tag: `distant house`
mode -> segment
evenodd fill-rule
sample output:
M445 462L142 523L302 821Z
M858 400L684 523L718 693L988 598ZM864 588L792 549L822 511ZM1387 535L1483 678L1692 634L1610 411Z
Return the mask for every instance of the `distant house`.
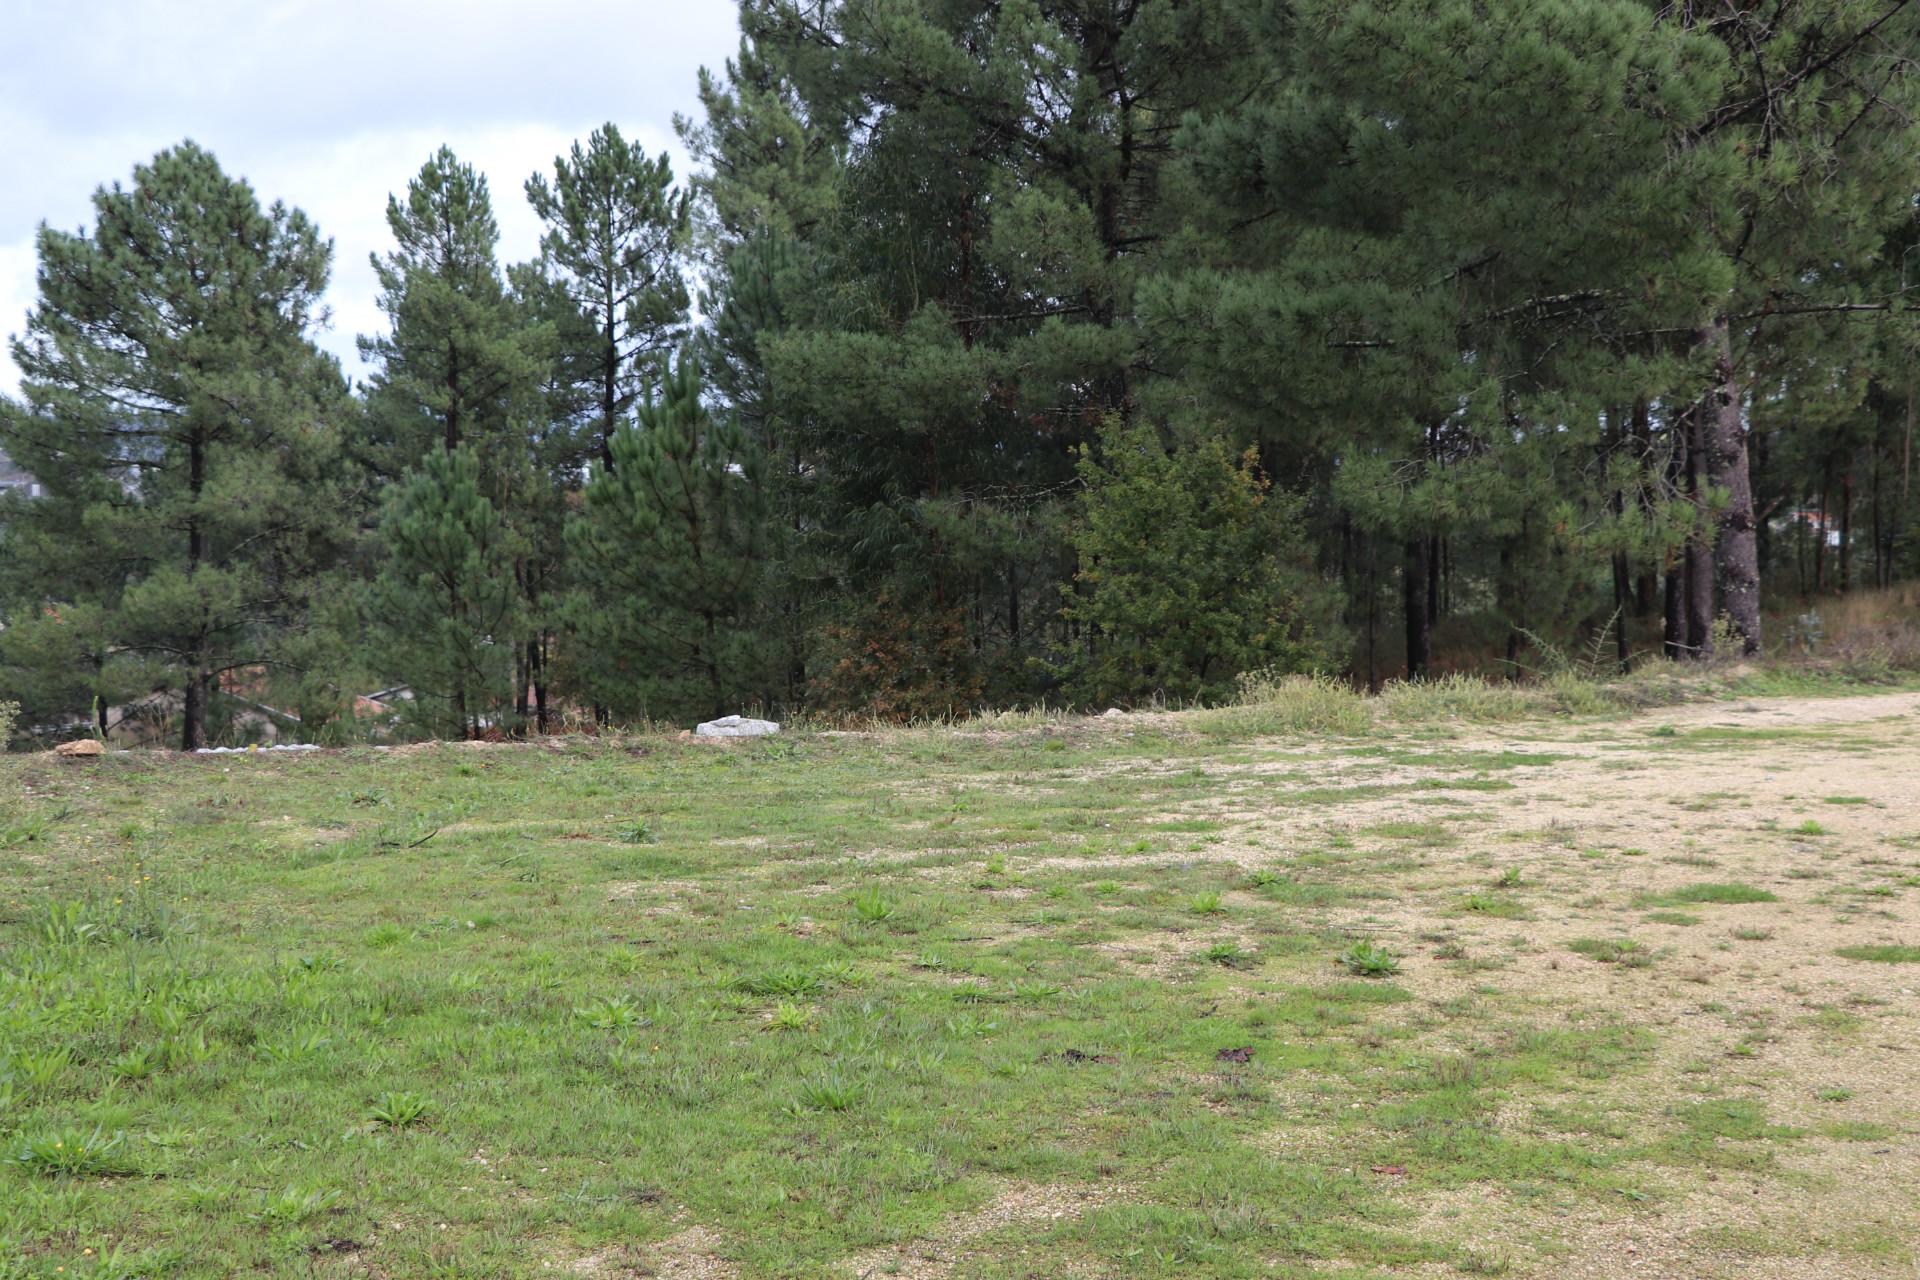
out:
M4 452L0 452L0 494L17 489L24 489L29 497L40 497L42 492L41 486L33 477L7 457Z

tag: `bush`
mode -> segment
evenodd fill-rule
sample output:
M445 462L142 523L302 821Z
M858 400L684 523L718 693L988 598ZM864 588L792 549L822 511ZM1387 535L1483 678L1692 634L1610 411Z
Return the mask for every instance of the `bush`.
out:
M1372 703L1343 681L1325 675L1289 674L1263 669L1242 674L1238 681L1238 693L1231 706L1205 714L1197 726L1203 729L1229 733L1282 733L1316 735L1356 736L1369 732L1375 723Z
M1482 722L1502 722L1536 716L1554 709L1551 700L1538 686L1506 681L1492 682L1468 675L1450 674L1437 679L1386 684L1379 695L1380 707L1391 719L1416 722L1443 719L1459 719Z
M1327 658L1320 635L1326 589L1312 568L1301 499L1272 487L1251 453L1237 456L1223 439L1205 440L1167 451L1153 426L1113 421L1101 431L1098 451L1082 453L1078 472L1085 485L1069 540L1079 559L1078 590L1062 611L1090 639L1069 661L1068 694L1081 704L1156 698L1177 702L1226 700L1242 672L1261 670L1282 674L1317 669Z
M818 673L811 682L811 693L818 708L829 713L860 712L889 722L941 719L964 714L977 706L984 690L964 609L956 605L940 607L923 600L904 600L886 591L848 620L825 627L812 666Z
M4 751L11 739L19 710L17 703L0 701L0 751Z

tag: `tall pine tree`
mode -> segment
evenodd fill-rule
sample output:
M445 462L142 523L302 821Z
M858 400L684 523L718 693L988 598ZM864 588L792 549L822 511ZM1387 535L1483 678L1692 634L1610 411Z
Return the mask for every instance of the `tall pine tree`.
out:
M654 359L677 347L685 336L689 296L682 268L689 230L688 196L674 188L671 165L665 153L650 159L637 141L630 144L610 122L556 161L553 179L537 173L526 184L526 195L543 224L542 261L550 278L560 283L592 327L591 343L580 352L581 372L592 388L598 412L593 450L603 463L611 461L611 438L640 392L642 375Z
M272 666L286 637L301 628L314 575L341 555L343 501L337 473L340 425L347 408L339 367L312 344L332 251L305 215L277 203L264 209L247 182L226 176L212 154L188 141L135 168L132 184L97 190L92 233L39 229L38 302L13 347L25 402L0 408L0 447L32 471L61 500L22 509L7 538L33 536L87 546L100 569L86 589L100 643L153 664L158 682L179 695L181 745L204 747L215 728L215 695L223 676ZM50 576L7 601L8 614L44 615L71 601L72 585Z
M698 362L685 354L673 368L662 364L657 397L641 402L638 421L615 432L612 465L597 467L566 535L582 585L570 612L578 642L589 657L589 682L597 701L617 712L672 719L724 714L750 702L768 702L775 677L760 591L769 536L763 492L764 455L735 417L712 417L703 404Z

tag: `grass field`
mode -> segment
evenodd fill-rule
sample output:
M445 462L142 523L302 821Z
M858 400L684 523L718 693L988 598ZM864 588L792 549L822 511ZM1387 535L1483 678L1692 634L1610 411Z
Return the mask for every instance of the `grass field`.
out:
M0 757L0 1277L318 1276L625 1277L1911 1276L1920 1228L1920 802L1920 694L1682 706L1635 719L1349 725L1348 736L1258 736L1266 722L1172 715L712 744L670 738L237 757Z

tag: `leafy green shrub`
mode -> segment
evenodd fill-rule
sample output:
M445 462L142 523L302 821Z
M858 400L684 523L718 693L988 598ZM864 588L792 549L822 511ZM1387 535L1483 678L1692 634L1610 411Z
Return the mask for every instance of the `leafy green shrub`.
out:
M1398 973L1400 966L1399 956L1367 939L1354 944L1339 956L1339 961L1354 975L1364 977L1383 977Z
M1527 912L1524 906L1510 898L1497 894L1482 892L1473 892L1464 897L1459 904L1462 910L1472 913L1507 919L1525 918Z
M1208 963L1233 968L1245 967L1249 961L1248 955L1233 941L1221 941L1210 944L1203 956Z
M835 1112L848 1110L859 1103L865 1094L864 1086L837 1073L830 1072L802 1082L798 1087L793 1101L788 1108L791 1112Z
M852 903L855 913L861 921L868 923L877 923L882 922L894 915L894 908L887 898L875 887L860 892L854 896Z
M738 979L734 984L738 989L751 995L792 997L811 995L820 991L825 984L820 973L794 966L786 967Z
M124 1176L136 1171L127 1154L127 1138L124 1132L107 1133L96 1126L92 1131L64 1130L23 1140L12 1155L12 1163L31 1171L54 1176Z
M650 1021L630 997L622 994L599 999L572 1011L594 1029L609 1030L626 1029L645 1025Z
M769 1015L765 1030L780 1032L806 1031L812 1025L812 1015L805 1007L789 1002L780 1002Z
M262 1221L287 1224L299 1223L331 1209L341 1199L338 1190L328 1189L304 1191L290 1185L279 1192L265 1197L257 1216Z
M1112 419L1102 428L1097 448L1082 452L1078 472L1084 484L1069 539L1082 568L1062 614L1100 641L1068 659L1068 695L1081 704L1161 698L1175 702L1222 701L1232 696L1239 673L1261 669L1274 674L1318 669L1327 659L1321 636L1328 592L1313 568L1302 499L1273 488L1251 452L1239 456L1223 438L1198 440L1169 451L1153 424Z
M11 737L18 718L19 708L17 703L6 701L0 701L0 751L4 751Z
M403 1090L386 1092L373 1103L368 1113L371 1120L380 1127L398 1129L413 1127L424 1122L430 1106L429 1100L420 1094Z

